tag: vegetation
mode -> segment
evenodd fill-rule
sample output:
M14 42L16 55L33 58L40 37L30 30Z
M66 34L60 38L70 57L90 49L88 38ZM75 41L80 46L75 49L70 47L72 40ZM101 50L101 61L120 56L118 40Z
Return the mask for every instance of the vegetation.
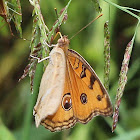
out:
M27 1L21 1L21 8L18 0L12 0L8 2L4 0L0 2L0 74L0 140L44 140L48 139L77 140L94 140L92 139L100 140L104 139L111 140L136 140L140 139L140 68L140 46L140 28L139 23L140 19L139 14L140 10L135 10L140 8L140 1L136 0L129 0L125 1L117 0L112 1L108 0L99 0L100 8L97 0L72 0L49 0L47 1L43 0L38 3L41 9L38 9L31 0ZM119 108L119 120L116 128L112 134L112 128L113 118L111 117L105 118L100 116L93 119L87 124L85 125L77 123L75 127L65 131L53 133L41 126L37 129L35 126L34 118L32 113L36 100L43 71L47 64L46 61L38 64L37 61L28 60L30 54L34 54L36 45L40 42L43 44L45 40L49 44L51 40L51 36L47 35L47 30L52 28L51 33L55 35L55 31L58 27L59 23L62 23L59 30L61 31L62 35L68 35L69 39L82 28L99 15L99 11L104 15L87 27L77 35L71 39L70 47L80 53L90 64L96 72L102 81L105 79L105 85L108 89L108 79L109 81L109 93L113 104L116 108L116 114ZM48 56L50 49L46 46L48 50L46 53L43 46L38 53L37 56ZM68 6L59 15L59 22L54 23L58 18L54 8L57 8L58 14L64 6ZM107 20L109 25L105 29L106 33L104 37L104 25ZM6 3L10 10L2 10ZM66 12L68 16L68 20L63 21ZM106 62L105 73L104 75L104 57ZM23 80L18 82L22 75L24 71ZM104 46L108 47L104 54ZM28 65L31 69L23 69ZM28 76L24 78L29 71L30 80ZM52 44L56 43L57 39L56 38ZM39 22L35 22L37 18Z

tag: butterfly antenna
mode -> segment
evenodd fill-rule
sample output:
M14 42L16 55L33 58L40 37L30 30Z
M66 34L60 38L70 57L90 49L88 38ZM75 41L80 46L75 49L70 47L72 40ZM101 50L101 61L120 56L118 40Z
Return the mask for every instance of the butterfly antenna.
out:
M63 37L62 35L61 32L57 32L54 38L55 39L58 35L59 34L62 39Z
M59 24L58 25L58 29L59 27L60 29L60 25L61 25L59 20L58 11L57 13L57 8L54 8L56 14L57 20ZM58 30L59 33L59 29Z
M81 29L68 40L70 40L78 34L83 30L86 28L96 20L102 16L104 14L101 14L94 19Z
M58 8L54 8L57 18L58 21L59 19L57 9Z

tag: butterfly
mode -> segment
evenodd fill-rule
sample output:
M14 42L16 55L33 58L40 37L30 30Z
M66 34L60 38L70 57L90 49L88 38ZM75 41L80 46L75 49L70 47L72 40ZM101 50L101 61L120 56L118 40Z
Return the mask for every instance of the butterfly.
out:
M46 68L41 81L38 98L36 104L34 108L34 115L37 128L41 123L46 128L53 132L58 131L72 127L78 122L85 124L90 121L94 117L100 115L104 116L108 116L112 115L113 110L109 95L93 69L83 57L75 51L68 48L70 42L66 35L57 40L59 41L51 51L49 57L50 57L48 66Z

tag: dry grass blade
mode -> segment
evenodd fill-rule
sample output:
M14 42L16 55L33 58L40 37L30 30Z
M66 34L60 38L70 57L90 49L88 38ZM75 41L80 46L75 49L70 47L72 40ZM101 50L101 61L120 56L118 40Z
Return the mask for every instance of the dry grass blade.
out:
M133 45L133 41L131 40L128 44L125 51L124 58L123 60L121 69L120 73L119 84L118 82L119 86L117 91L116 100L116 101L114 109L113 120L112 131L113 133L115 129L118 121L119 111L120 104L121 102L121 98L123 94L125 86L127 82L127 77L128 67L129 63L132 50Z

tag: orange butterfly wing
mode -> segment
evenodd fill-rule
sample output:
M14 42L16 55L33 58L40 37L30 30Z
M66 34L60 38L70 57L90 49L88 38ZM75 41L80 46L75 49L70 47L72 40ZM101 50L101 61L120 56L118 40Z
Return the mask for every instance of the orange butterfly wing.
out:
M71 86L69 77L67 69L66 72L65 83L64 90L61 102L57 111L54 115L49 116L44 120L42 120L41 124L45 126L45 127L53 132L56 131L58 131L69 128L75 125L76 121L75 117L74 117L71 101L69 103L71 104L67 106L64 105L67 105L67 99L70 100L71 100L71 98L69 94L70 92L71 94ZM67 109L64 109L65 108Z
M112 106L110 101L109 96L106 90L99 79L94 71L90 66L78 53L74 51L69 49L68 52L68 58L67 65L69 66L68 68L69 74L72 90L71 96L72 100L72 104L74 113L74 115L78 120L78 121L82 123L87 123L90 119L91 121L92 117L99 115L108 116L112 115L113 109L112 111Z
M48 116L44 121L43 119L41 123L47 128L52 131L58 131L69 128L75 125L76 122L78 121L82 123L86 123L94 117L98 115L109 116L112 114L112 108L110 100L108 94L103 86L95 73L86 61L76 52L72 50L68 50L68 53L66 57L66 74L64 90L63 95L61 102L57 111L54 115ZM70 105L66 106L67 102L70 98L71 100Z

